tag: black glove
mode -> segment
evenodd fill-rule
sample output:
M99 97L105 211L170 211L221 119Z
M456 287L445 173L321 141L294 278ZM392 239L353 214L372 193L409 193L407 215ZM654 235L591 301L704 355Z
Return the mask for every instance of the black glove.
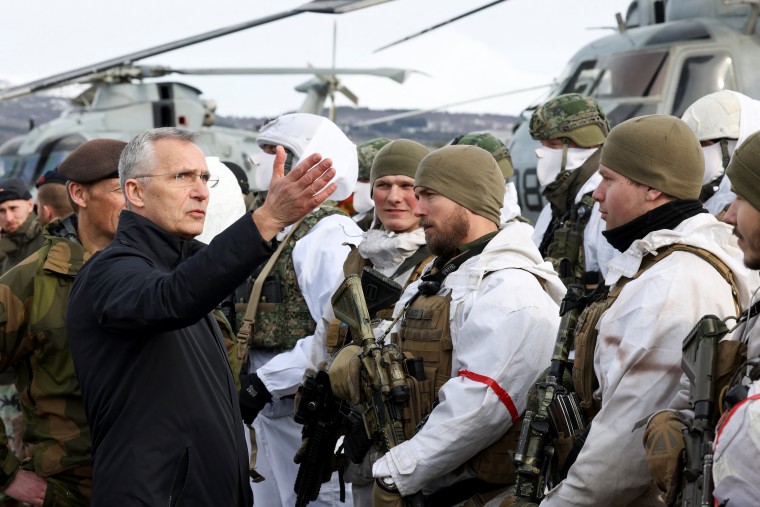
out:
M263 407L272 400L272 396L268 391L263 383L255 373L250 374L241 374L240 379L241 389L239 395L239 401L240 409L243 421L247 424L251 424Z

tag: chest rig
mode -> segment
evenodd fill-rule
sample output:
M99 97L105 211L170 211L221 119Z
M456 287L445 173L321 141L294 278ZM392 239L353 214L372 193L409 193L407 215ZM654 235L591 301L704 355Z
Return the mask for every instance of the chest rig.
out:
M641 262L639 270L630 278L622 277L609 291L606 297L591 304L580 316L577 324L575 338L575 359L573 367L573 384L581 402L581 406L585 411L590 421L601 407L601 402L593 397L594 391L599 387L597 379L594 373L594 356L598 335L597 325L603 313L612 306L627 283L638 278L648 269L674 252L680 251L689 252L708 262L724 279L731 287L737 316L741 311L738 288L732 271L722 260L707 250L693 246L681 244L672 244L644 256Z
M335 214L344 214L339 209L327 206L322 206L294 225L268 262L254 272L255 282L244 320L238 335L238 342L246 341L251 349L279 351L292 348L300 338L313 334L316 327L298 283L292 256L296 243L307 234L322 219Z
M427 294L418 294L410 301L400 322L399 334L393 338L407 359L407 366L411 360L416 363L416 367L407 369L416 372L407 376L411 389L410 399L404 411L404 431L407 439L413 437L421 428L437 403L439 390L451 378L453 347L450 330L450 320L451 292L441 295L437 294L438 290L434 287L426 290ZM499 440L482 450L467 462L478 478L489 483L498 484L512 484L517 476L509 452L515 449L519 437L522 419L515 415L511 426ZM494 389L502 389L498 386Z
M575 203L575 197L582 187L597 171L602 151L597 149L577 170L561 172L554 181L544 189L543 194L551 204L552 218L539 247L540 254L551 263L565 285L578 284L592 287L599 283L600 273L586 273L584 242L584 234L595 202L590 193L584 194L579 202Z
M401 292L409 285L421 277L424 267L434 258L424 244L413 254L404 261L390 277L393 280L412 269L412 273L406 281ZM329 323L326 338L327 351L331 354L338 351L348 340L348 328L339 319L335 318ZM357 247L353 245L348 245L351 250L344 263L344 276L355 274L361 276L364 284L365 275L364 268L372 268L372 262L368 259L362 257ZM392 303L370 315L374 319L391 320L397 299ZM364 287L365 297L369 299L368 289Z

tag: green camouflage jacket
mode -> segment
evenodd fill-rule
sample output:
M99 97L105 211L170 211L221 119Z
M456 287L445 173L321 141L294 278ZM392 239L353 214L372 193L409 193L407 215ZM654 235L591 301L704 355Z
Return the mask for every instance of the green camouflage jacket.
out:
M0 237L0 249L2 260L0 263L0 274L4 273L8 271L17 264L42 247L44 240L38 218L33 212L16 232L8 234L4 233Z
M73 215L65 219L52 221L44 230L45 242L42 248L0 278L0 373L13 367L26 427L23 440L37 474L46 477L77 468L90 467L91 440L79 386L71 357L65 323L67 305L74 278L89 255L76 240L76 219ZM0 465L6 484L19 465L18 458L9 451L4 432L0 432Z

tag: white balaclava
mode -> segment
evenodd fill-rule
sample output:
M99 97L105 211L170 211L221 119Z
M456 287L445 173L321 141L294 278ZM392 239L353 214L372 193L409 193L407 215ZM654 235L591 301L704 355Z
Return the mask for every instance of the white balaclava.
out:
M315 153L320 153L323 157L330 158L336 171L336 176L330 181L337 184L337 189L329 199L340 201L350 196L354 190L358 175L358 161L356 147L334 123L327 118L307 113L294 113L281 116L263 126L258 133L257 145L280 145L293 153L292 166L296 165L298 161ZM275 156L262 152L251 157L255 164L254 185L258 191L268 191Z
M207 244L217 235L245 214L246 208L242 194L237 179L230 169L216 157L206 157L207 165L212 178L219 178L218 185L209 188L209 201L206 212L206 217L203 232L195 238Z
M537 157L537 177L541 186L545 186L554 181L561 170L563 154L563 150L542 146L534 150ZM573 170L581 167L586 160L597 151L598 148L567 148L567 152L565 170Z

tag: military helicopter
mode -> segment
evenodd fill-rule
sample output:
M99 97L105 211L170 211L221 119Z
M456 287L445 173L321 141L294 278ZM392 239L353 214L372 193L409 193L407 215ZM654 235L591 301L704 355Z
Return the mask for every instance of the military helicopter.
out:
M594 97L600 102L613 126L631 117L649 114L668 114L680 117L688 106L704 95L721 90L735 90L752 97L760 97L760 76L757 64L760 58L760 38L757 27L760 5L757 0L731 2L720 0L634 0L629 6L625 19L617 15L618 32L595 41L582 48L572 57L544 100L565 93L578 92ZM534 150L539 144L530 137L528 125L531 113L541 102L532 105L524 111L509 146L514 163L521 206L526 216L537 216L544 204L537 176Z
M524 216L535 220L545 204L536 174L536 158L534 150L540 145L530 137L528 125L533 110L548 99L563 93L577 92L595 97L601 104L613 125L635 116L657 113L679 116L697 99L712 92L729 89L760 98L760 72L756 63L760 58L760 38L757 27L760 10L760 0L635 0L629 3L625 16L618 14L615 19L615 33L595 40L578 50L544 94L521 113L509 146L514 165L520 203ZM390 44L385 47L401 43L501 2L495 1ZM415 111L367 121L363 125L412 116ZM501 95L509 95L523 90L508 90Z
M127 141L145 129L166 126L187 128L199 134L198 144L208 154L236 162L249 172L254 168L249 156L259 151L252 131L214 126L216 103L201 97L201 90L180 82L144 82L145 79L177 74L230 75L253 74L314 74L313 79L296 88L307 95L300 111L321 114L326 100L330 98L334 108L335 94L340 93L356 103L356 96L339 81L338 74L367 74L389 78L401 83L407 78L409 71L391 68L363 69L328 68L258 68L174 69L163 66L139 66L132 63L142 59L257 26L305 12L339 14L383 3L389 0L314 0L294 9L139 51L21 85L0 90L0 100L7 100L71 84L90 84L89 88L71 101L77 108L66 112L58 119L33 128L26 134L9 140L0 146L0 175L19 177L31 184L45 171L55 168L66 155L88 139L103 137Z

